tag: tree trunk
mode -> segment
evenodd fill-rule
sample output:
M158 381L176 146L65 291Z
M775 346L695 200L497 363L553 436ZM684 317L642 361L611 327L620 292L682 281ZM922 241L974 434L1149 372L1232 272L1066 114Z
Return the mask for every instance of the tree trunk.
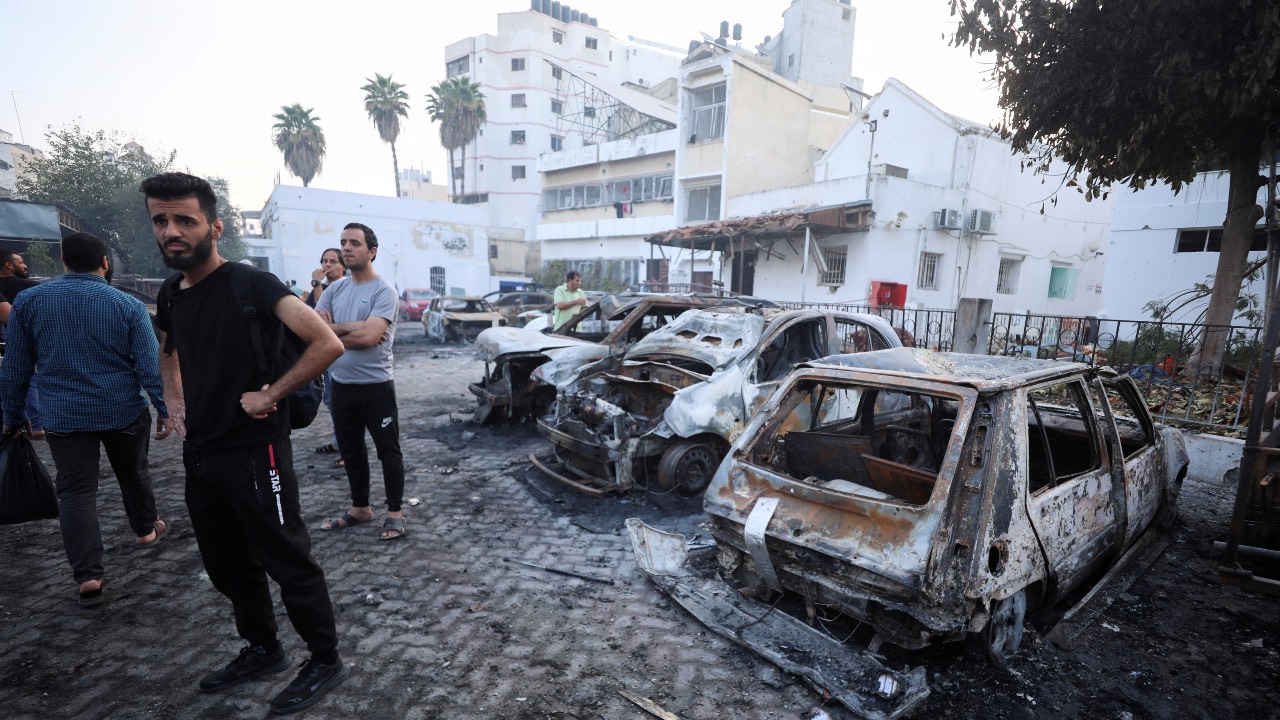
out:
M394 142L390 142L393 159L393 170L395 174L395 181L396 197L398 198L402 197L398 166L398 159Z
M1228 208L1225 220L1220 252L1212 293L1206 315L1200 352L1190 364L1189 371L1196 375L1203 373L1218 375L1221 371L1243 279L1248 264L1247 260L1256 222L1261 216L1261 209L1257 204L1257 191L1263 182L1259 169L1260 148L1256 147L1243 147L1235 152L1229 163L1230 180L1228 195Z
M457 202L457 181L454 162L454 148L447 148L448 160L449 164L448 173L450 176L450 187L452 191L451 198L451 202Z
M460 153L459 176L462 195L465 202L466 191L465 180L466 142L460 146L461 155Z

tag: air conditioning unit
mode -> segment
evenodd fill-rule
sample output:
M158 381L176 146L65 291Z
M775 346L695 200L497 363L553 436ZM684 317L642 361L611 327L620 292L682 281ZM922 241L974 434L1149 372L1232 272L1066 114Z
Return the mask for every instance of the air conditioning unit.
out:
M961 213L957 210L944 208L935 213L935 227L938 229L944 229L957 230L961 229Z
M995 215L991 210L972 210L968 220L968 225L967 229L971 232L977 234L994 234L995 230L994 225Z

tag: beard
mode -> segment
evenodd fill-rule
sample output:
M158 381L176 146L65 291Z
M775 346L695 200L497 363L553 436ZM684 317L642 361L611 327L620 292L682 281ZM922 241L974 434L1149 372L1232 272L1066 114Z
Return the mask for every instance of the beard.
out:
M157 244L161 251L163 263L169 268L183 272L195 269L206 263L213 254L213 234L211 228L206 236L192 247L189 255L171 255L166 251L162 242L157 239Z

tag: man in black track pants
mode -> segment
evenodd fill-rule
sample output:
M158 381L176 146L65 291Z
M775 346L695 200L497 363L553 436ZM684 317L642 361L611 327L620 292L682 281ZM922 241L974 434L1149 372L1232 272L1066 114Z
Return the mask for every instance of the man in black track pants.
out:
M213 585L232 602L237 630L248 644L232 662L200 680L200 690L212 693L288 669L290 662L279 642L267 576L279 584L281 597L291 622L312 653L294 680L269 703L272 712L283 714L307 708L346 678L348 670L338 656L334 615L323 572L310 553L310 539L301 516L297 481L293 468L287 408L276 405L331 364L342 352L342 345L321 319L274 276L222 258L216 251L223 225L216 217L216 196L206 180L182 173L167 173L144 180L141 187L164 263L182 274L177 282L167 280L157 300L156 327L161 333L160 365L166 403L175 430L184 438L183 459L186 471L186 499L202 560ZM262 348L275 348L285 326L308 345L294 366L279 376L262 377L251 337L258 331ZM247 289L255 309L240 305L237 288Z

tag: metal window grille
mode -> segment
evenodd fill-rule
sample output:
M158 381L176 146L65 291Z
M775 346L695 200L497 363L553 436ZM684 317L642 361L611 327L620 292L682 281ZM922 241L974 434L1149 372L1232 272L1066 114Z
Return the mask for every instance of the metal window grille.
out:
M1020 261L1006 258L1002 258L999 265L996 291L1000 294L1014 294L1016 290L1017 275Z
M921 289L932 290L939 289L938 267L941 254L923 252L920 258L920 267L917 286Z
M823 248L822 252L827 269L819 278L819 285L828 286L842 286L845 281L847 257L848 252L847 248Z
M691 95L693 109L691 142L711 140L724 137L726 101L726 84L721 84L694 90Z
M446 282L446 272L444 267L435 266L430 268L429 275L430 288L441 294L445 294Z
M721 185L691 188L687 194L687 204L685 216L687 222L701 222L719 220L721 193Z

